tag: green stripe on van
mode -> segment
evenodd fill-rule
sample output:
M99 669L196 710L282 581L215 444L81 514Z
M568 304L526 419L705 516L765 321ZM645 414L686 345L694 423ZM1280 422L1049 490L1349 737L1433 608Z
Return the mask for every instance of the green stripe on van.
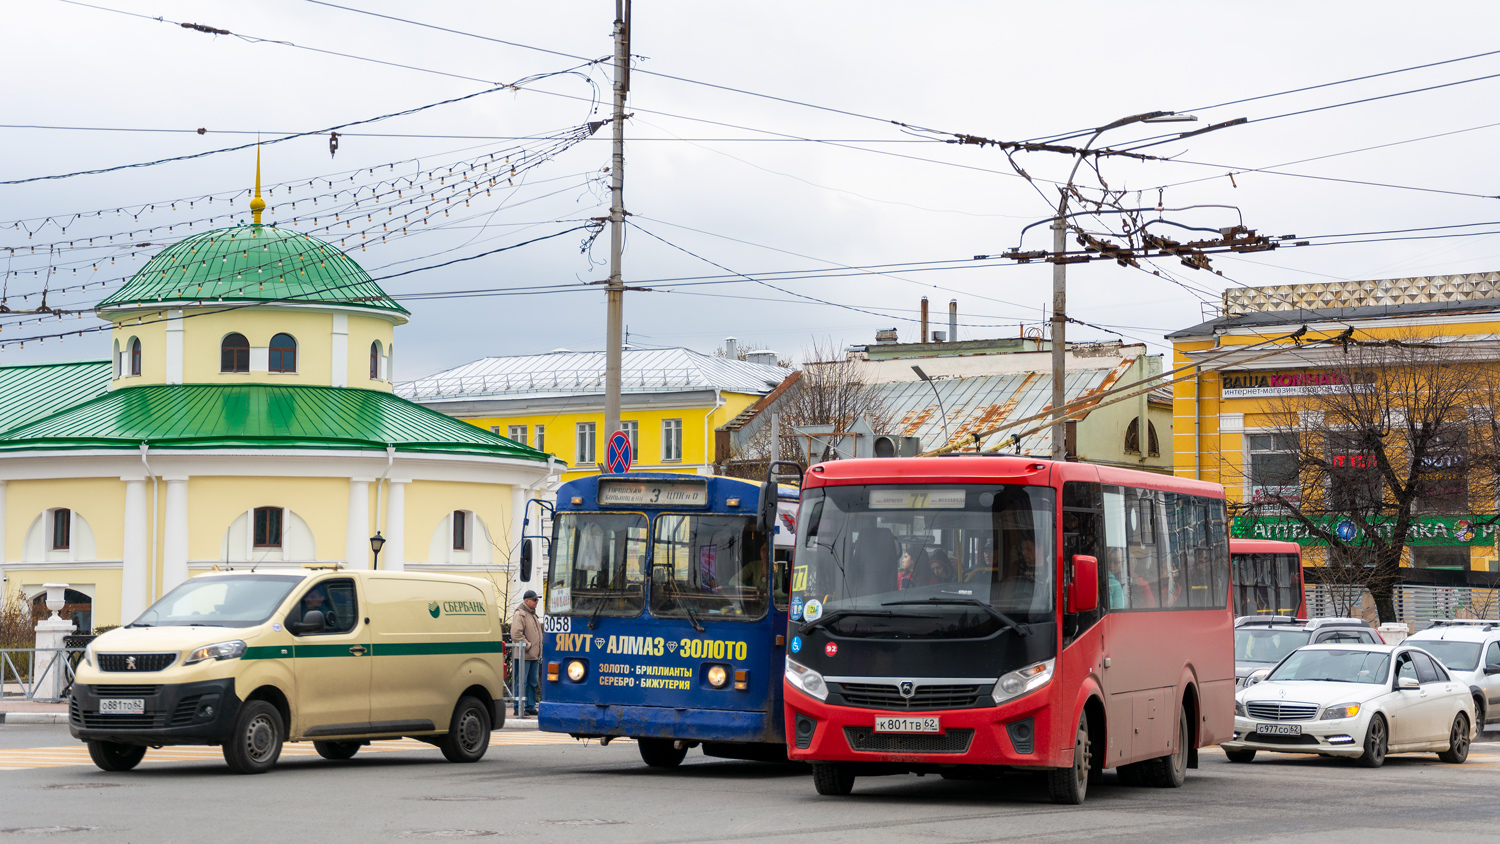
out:
M400 643L373 645L365 644L366 652L363 656L379 655L384 656L437 655L503 653L504 647L500 640L472 642L434 642ZM324 658L357 656L349 651L356 643L338 644L300 644L284 646L259 646L249 647L241 659Z

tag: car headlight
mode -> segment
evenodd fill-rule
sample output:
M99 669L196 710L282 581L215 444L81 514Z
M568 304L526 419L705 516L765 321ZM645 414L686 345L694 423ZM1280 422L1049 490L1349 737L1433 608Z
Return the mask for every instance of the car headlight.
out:
M579 683L583 681L587 673L586 665L582 661L576 660L571 660L567 666L567 675L572 682Z
M1344 703L1326 707L1318 720L1331 720L1355 717L1361 709L1361 705L1357 703Z
M233 640L200 647L190 652L183 665L190 665L210 659L222 661L241 657L246 652L246 643L241 640Z
M1050 659L1008 673L1000 678L992 693L993 700L998 704L1027 693L1047 684L1053 676L1055 661Z
M706 673L706 678L709 685L716 689L723 688L727 685L729 676L725 667L721 665L714 665L709 667Z
M1234 715L1241 717L1248 717L1245 705L1242 701L1236 699L1234 707Z
M1266 679L1270 673L1270 669L1258 669L1250 674L1246 679L1245 683L1246 687L1258 684Z
M821 674L812 669L795 662L787 657L785 676L792 685L809 695L819 700L826 700L829 692Z

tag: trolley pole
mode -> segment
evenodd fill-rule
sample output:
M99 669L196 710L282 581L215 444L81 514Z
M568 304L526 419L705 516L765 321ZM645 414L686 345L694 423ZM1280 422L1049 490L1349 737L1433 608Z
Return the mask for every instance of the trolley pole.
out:
M624 290L621 267L625 214L623 201L624 141L625 104L628 86L630 0L616 0L614 79L613 148L611 167L611 206L610 213L611 233L610 274L607 288L607 319L604 428L601 439L606 442L613 433L621 429L620 407L622 352L623 298Z

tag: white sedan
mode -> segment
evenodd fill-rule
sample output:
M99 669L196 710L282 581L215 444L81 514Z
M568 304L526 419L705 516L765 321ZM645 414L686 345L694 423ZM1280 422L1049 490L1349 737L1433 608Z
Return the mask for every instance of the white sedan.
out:
M1467 685L1452 679L1442 663L1420 648L1398 645L1328 644L1308 646L1294 651L1273 668L1250 676L1251 684L1236 695L1234 739L1221 744L1230 762L1250 762L1258 750L1350 757L1367 767L1380 767L1388 753L1436 751L1443 762L1464 763L1474 734L1473 702Z

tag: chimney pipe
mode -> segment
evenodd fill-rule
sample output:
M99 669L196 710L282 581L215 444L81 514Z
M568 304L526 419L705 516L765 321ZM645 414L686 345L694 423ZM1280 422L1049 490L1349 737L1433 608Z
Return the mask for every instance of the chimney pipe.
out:
M738 358L737 338L733 337L727 337L724 342L725 356L727 359L734 360Z
M958 304L956 299L951 299L949 305L949 323L948 342L957 342L958 314Z
M918 342L924 344L929 342L929 305L927 297L921 297L920 310L920 338Z

